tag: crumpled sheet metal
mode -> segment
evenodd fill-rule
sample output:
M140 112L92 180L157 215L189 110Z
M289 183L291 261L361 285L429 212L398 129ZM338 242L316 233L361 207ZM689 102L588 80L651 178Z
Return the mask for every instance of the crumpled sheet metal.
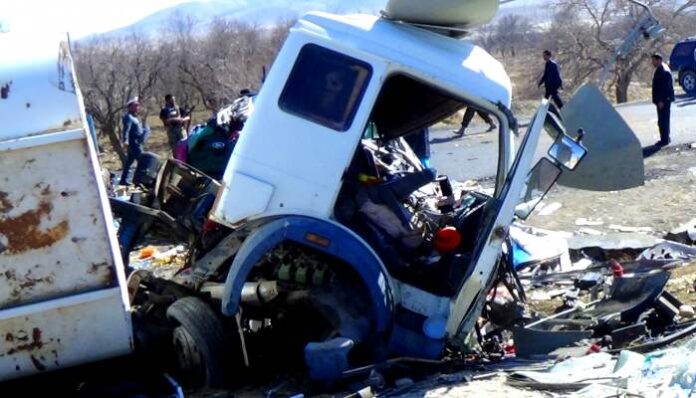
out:
M676 260L687 261L696 259L696 248L694 247L679 243L669 241L665 241L653 247L645 250L638 256L637 260Z
M559 348L567 346L577 342L591 337L593 333L591 330L583 330L577 331L573 330L563 331L552 331L529 328L517 327L512 330L515 343L517 356L524 358L530 358L536 355L545 355Z
M541 236L530 233L517 226L513 225L510 229L509 233L513 244L513 260L516 269L535 264L544 263L551 261L558 262L561 270L570 269L571 263L566 239L555 236Z
M575 392L566 396L593 398L597 398L596 392L614 388L628 391L639 396L652 397L688 397L695 391L696 383L696 347L696 337L683 345L643 355L632 351L621 351L618 357L605 353L597 353L577 358L572 358L558 363L542 371L519 371L511 373L508 377L508 384L537 390Z
M568 134L574 136L578 129L583 129L585 133L582 143L588 150L587 155L574 171L565 171L558 180L559 184L575 188L596 191L614 191L637 187L644 184L644 170L642 146L632 130L597 87L593 85L586 85L581 87L564 107L561 112Z

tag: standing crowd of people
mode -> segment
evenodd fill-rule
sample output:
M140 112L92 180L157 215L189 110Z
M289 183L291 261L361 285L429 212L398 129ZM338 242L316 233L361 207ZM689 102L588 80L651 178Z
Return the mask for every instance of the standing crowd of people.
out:
M126 157L123 163L123 168L120 180L121 185L130 185L130 171L133 165L144 151L144 146L151 131L150 127L139 119L140 107L139 98L136 96L127 101L126 108L127 111L122 120L123 124L122 133L122 143L126 151ZM182 116L181 109L177 106L175 98L172 94L166 94L164 98L164 105L160 112L159 116L167 132L168 144L173 155L179 142L186 138L186 134L187 126L190 122L190 116Z

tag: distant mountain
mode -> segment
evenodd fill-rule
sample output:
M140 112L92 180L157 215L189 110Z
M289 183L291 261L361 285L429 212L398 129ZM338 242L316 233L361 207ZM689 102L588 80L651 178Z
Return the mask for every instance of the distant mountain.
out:
M349 2L342 0L211 0L207 1L192 1L159 11L144 18L131 25L101 34L98 36L121 36L134 31L147 35L157 34L175 15L189 15L194 17L197 22L196 28L203 32L215 18L221 18L239 20L266 26L273 25L279 21L297 18L309 11L326 11L340 14L355 13L377 14L385 7L387 0L353 0ZM548 18L543 7L538 7L547 0L518 0L510 3L503 5L497 17L512 13L521 14L533 20Z
M234 19L262 25L273 25L279 21L297 18L309 11L324 11L342 14L359 12L363 13L376 14L385 6L387 0L353 0L349 2L342 0L213 0L209 1L192 1L159 11L144 18L128 26L100 34L100 36L121 36L134 31L149 35L155 34L170 21L175 14L193 16L197 22L197 29L204 30L216 18Z

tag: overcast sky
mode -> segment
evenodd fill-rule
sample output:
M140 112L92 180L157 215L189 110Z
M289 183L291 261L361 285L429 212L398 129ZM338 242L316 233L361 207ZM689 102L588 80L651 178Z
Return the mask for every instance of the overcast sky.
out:
M134 23L140 19L159 10L192 0L1 0L2 6L0 10L0 22L3 26L7 25L11 31L19 31L28 33L55 32L70 32L72 38L79 38L94 33L105 32Z

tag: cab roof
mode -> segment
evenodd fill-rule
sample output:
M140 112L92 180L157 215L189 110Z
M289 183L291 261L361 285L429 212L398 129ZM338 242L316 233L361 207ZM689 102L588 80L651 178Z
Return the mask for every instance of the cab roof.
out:
M468 41L455 39L404 23L393 21L370 15L337 15L321 12L310 12L301 19L293 30L335 41L340 46L348 47L356 51L380 57L396 67L418 78L436 83L451 91L455 95L468 99L476 98L483 99L495 104L500 103L509 108L511 101L511 82L501 63L481 48Z

